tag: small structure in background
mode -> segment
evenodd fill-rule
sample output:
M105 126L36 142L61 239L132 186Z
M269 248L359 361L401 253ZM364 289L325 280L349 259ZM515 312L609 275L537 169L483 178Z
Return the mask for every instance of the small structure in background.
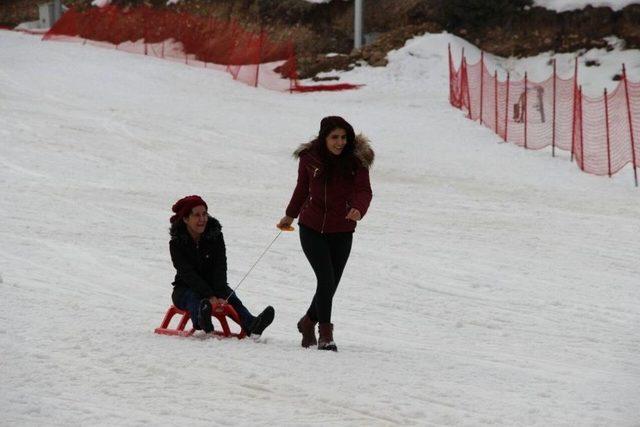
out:
M39 24L38 28L50 28L59 20L62 15L62 6L60 0L54 0L50 2L39 4Z
M354 49L359 49L362 47L363 39L363 30L364 0L355 0L354 13Z
M45 3L38 4L39 15L39 19L36 21L23 22L14 29L21 30L40 32L39 30L48 30L58 21L67 8L62 5L60 0L55 0Z

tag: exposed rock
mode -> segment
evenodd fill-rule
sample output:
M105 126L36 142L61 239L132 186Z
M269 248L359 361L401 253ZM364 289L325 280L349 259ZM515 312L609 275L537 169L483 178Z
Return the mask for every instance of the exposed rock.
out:
M634 4L626 7L622 10L615 29L616 30L615 34L621 39L625 40L627 48L640 48L640 4Z

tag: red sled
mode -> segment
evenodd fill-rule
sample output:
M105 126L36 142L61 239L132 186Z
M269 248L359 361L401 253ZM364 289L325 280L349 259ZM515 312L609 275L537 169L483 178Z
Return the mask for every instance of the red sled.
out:
M245 337L246 333L241 326L239 316L233 307L228 304L216 304L212 306L212 318L215 317L218 321L222 330L216 328L214 323L215 329L213 333L218 336L225 337L237 337L239 340ZM170 335L187 337L193 335L196 329L185 330L186 325L190 320L190 311L182 310L172 305L167 311L160 327L156 328L154 332L158 334ZM234 321L240 328L240 332L232 332L227 321L227 317ZM171 321L175 315L180 315L182 316L176 328L170 328Z

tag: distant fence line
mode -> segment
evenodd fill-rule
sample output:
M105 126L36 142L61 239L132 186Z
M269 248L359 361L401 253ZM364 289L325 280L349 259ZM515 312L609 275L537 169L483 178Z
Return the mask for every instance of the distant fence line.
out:
M184 62L189 65L224 70L230 73L234 79L255 86L259 85L269 89L294 92L325 91L353 89L359 86L346 83L330 85L302 85L298 82L297 59L294 44L289 40L283 42L274 40L263 30L250 31L233 20L227 21L210 17L197 16L165 9L155 9L145 6L126 8L110 5L101 8L93 7L83 10L69 9L44 36L42 40L82 41L129 52ZM264 64L281 62L277 72Z
M513 81L508 73L505 81L499 81L495 70L492 76L486 65L483 51L479 63L467 64L463 49L458 69L454 65L449 45L449 98L451 105L466 112L469 118L490 128L505 141L530 149L540 149L551 146L554 157L556 148L571 152L571 157L582 171L597 175L606 175L610 177L631 163L634 175L635 185L638 186L637 168L640 157L640 84L629 81L624 63L622 67L622 76L616 88L609 93L605 88L601 97L593 98L583 95L582 87L578 85L578 65L576 60L574 75L568 79L559 78L554 59L552 76L541 82L534 82L528 79L527 72L522 80Z

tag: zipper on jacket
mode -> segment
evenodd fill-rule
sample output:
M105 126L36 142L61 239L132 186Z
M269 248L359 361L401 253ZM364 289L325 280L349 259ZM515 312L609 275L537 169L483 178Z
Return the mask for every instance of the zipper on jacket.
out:
M326 220L327 212L327 180L325 177L324 188L324 212L322 225L321 229L321 233L324 233L324 228Z

